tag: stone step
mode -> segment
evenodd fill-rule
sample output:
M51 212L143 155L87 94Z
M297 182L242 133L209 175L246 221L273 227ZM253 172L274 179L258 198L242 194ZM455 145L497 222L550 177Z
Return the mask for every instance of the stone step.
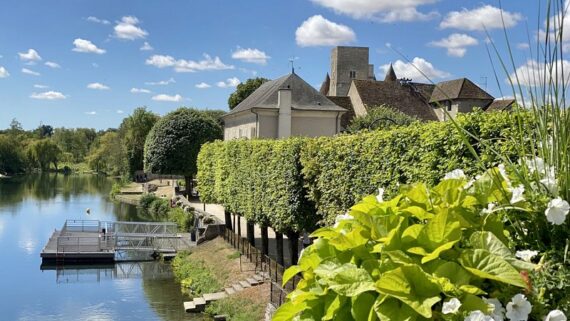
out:
M189 313L194 312L196 312L196 307L193 301L188 301L190 302L184 302L184 308L185 312Z
M269 279L270 277L269 273L267 272L258 272L258 275L263 278L265 279Z
M232 285L233 289L237 292L243 291L244 288L239 284L237 283Z
M193 301L196 307L196 309L200 309L205 307L206 303L206 300L202 297L197 297L199 298L195 298Z
M261 283L263 283L253 278L249 278L245 280L252 286L255 286Z
M229 287L229 288L225 288L225 292L229 295L231 295L237 292L233 289L235 288Z
M244 288L248 288L252 286L247 282L245 281L239 281L239 284Z
M209 302L220 300L227 297L227 296L226 292L218 292L214 293L204 294L204 296L203 296L206 302L207 303L211 303Z
M253 276L254 279L258 281L263 282L264 280L264 279L261 275L257 274Z

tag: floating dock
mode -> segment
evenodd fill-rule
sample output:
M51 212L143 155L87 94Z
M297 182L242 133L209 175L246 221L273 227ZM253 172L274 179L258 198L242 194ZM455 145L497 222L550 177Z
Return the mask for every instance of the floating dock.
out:
M188 234L178 234L176 223L164 222L107 222L92 220L67 220L60 231L55 230L40 254L43 265L50 264L62 265L72 263L111 263L116 261L133 260L133 255L125 255L126 252L134 255L136 261L150 260L163 253L175 253L180 250L188 249L193 245Z

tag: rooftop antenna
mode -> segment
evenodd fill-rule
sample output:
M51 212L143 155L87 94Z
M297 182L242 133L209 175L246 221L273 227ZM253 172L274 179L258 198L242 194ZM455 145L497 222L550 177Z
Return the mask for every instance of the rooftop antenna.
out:
M294 63L296 59L294 57L290 57L292 58L289 58L289 62L291 65L292 74L295 74L295 68Z

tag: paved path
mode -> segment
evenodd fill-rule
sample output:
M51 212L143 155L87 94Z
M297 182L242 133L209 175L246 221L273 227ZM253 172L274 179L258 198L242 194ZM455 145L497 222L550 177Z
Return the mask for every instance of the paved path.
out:
M190 201L193 207L206 212L217 217L220 221L225 222L224 207L216 204L205 204L201 203L198 198L191 198ZM268 228L269 248L269 256L274 259L277 257L276 250L275 233L272 228ZM290 266L289 243L287 236L283 235L283 248L285 265ZM256 224L255 227L255 246L261 250L261 228ZM246 220L244 217L240 217L241 223L241 236L245 238L247 237ZM299 252L300 254L301 249L300 247Z

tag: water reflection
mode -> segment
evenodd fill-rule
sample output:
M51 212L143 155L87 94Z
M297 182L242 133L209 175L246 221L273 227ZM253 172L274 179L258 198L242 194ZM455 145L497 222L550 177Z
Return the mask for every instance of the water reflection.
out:
M88 320L166 320L170 321L191 320L203 320L203 316L188 315L183 311L182 302L189 299L182 294L179 286L173 279L169 266L156 262L130 264L124 263L110 266L70 267L59 271L38 266L42 263L39 253L54 229L60 229L66 219L90 219L106 221L137 221L145 218L139 216L134 206L109 202L108 197L113 181L102 176L47 174L36 174L0 180L0 246L3 251L3 256L11 259L0 266L0 289L9 290L10 296L2 295L2 320L61 320L65 321ZM92 214L86 217L85 208L92 208Z

